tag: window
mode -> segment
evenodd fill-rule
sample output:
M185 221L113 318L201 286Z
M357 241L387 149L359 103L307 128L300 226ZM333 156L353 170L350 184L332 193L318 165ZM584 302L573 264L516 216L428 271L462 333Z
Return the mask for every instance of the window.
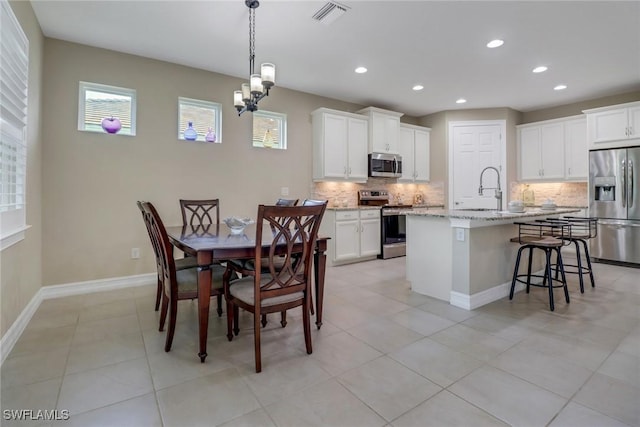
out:
M277 113L265 111L255 111L253 114L253 146L256 147L283 149L287 149L286 126L286 114Z
M28 71L28 41L7 1L2 0L0 6L0 58L0 130L0 249L3 249L23 239L26 227L26 143Z
M222 143L221 126L221 104L213 102L199 100L181 97L179 97L178 114L178 139L183 140L200 141L205 142L218 143ZM189 127L191 122L191 130Z
M117 133L121 135L129 135L134 136L136 133L136 90L80 81L79 87L79 99L78 130L83 131L98 132L105 133L102 124L104 119L114 118L119 120L121 127Z

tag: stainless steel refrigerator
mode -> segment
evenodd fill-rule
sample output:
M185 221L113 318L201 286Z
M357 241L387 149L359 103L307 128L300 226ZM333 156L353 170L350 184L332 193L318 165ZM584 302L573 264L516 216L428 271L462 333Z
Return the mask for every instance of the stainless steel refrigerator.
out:
M640 184L638 176L640 175L640 147L625 148L590 151L589 174L589 216L598 218L598 230L596 238L591 241L591 256L596 259L627 263L640 264Z

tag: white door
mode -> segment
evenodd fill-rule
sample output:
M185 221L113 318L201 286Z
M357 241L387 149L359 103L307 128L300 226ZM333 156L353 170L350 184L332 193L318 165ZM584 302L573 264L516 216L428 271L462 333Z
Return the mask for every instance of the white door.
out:
M360 119L349 118L348 123L348 160L347 171L350 179L366 181L368 176L368 160L367 156L368 152L368 121Z
M542 178L547 179L560 180L564 179L564 127L563 123L553 123L555 124L543 125L541 128L541 142L540 147L542 171Z
M587 136L587 132L586 119L568 121L565 125L565 177L568 179L588 179L589 156Z
M399 131L400 136L398 148L399 153L402 157L402 177L398 180L405 181L413 181L415 177L414 164L414 130L412 129L401 127Z
M324 117L324 167L323 176L326 178L346 178L347 174L348 119L342 116L331 114L325 114Z
M430 132L416 130L414 141L415 146L414 151L415 175L415 181L428 182L430 179Z
M502 166L503 141L501 136L504 125L494 122L488 122L484 124L450 124L450 140L452 157L449 186L451 206L452 209L472 209L483 208L496 209L495 189L498 185L498 174L492 170L487 170L483 177L483 194L479 195L480 175L484 168L491 166L495 167L501 174L500 185L503 191L503 199L506 198L504 174Z

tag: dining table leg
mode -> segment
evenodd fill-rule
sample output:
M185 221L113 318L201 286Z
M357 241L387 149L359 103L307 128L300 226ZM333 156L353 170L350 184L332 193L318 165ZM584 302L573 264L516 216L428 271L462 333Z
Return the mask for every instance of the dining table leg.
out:
M316 242L316 249L314 253L314 272L316 300L316 323L317 329L321 329L322 323L323 297L324 293L324 285L326 266L326 253L327 244L326 240Z
M207 342L208 326L210 302L210 298L212 279L212 272L211 268L212 260L212 252L200 251L197 253L198 275L198 306L199 328L199 351L198 355L203 364L207 356L206 348Z

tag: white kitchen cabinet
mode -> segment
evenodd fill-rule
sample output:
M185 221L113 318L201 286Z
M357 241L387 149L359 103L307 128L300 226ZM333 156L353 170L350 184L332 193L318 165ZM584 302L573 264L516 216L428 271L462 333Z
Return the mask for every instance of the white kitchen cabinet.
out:
M370 107L357 111L356 113L366 115L369 119L369 140L368 149L370 153L375 152L382 153L399 154L398 146L400 135L400 117L404 114L372 107Z
M368 123L367 117L360 115L322 108L312 112L313 152L313 181L343 181L366 182L368 175L367 165Z
M409 182L428 182L430 178L430 129L422 127L402 124L400 127L399 149L399 153L402 157L402 176L398 181Z
M608 148L632 145L638 145L640 138L640 102L632 102L634 103L621 104L612 106L586 110L584 112L587 116L589 148L591 149Z
M380 252L380 209L359 209L339 210L327 209L321 227L321 234L330 237L327 254L331 265L374 259Z
M584 181L588 179L589 171L589 159L587 133L587 126L585 117L580 119L570 120L564 123L565 139L565 179L570 180L580 180Z
M519 174L521 180L564 180L564 127L563 123L545 123L547 124L523 125L518 127L519 153Z

